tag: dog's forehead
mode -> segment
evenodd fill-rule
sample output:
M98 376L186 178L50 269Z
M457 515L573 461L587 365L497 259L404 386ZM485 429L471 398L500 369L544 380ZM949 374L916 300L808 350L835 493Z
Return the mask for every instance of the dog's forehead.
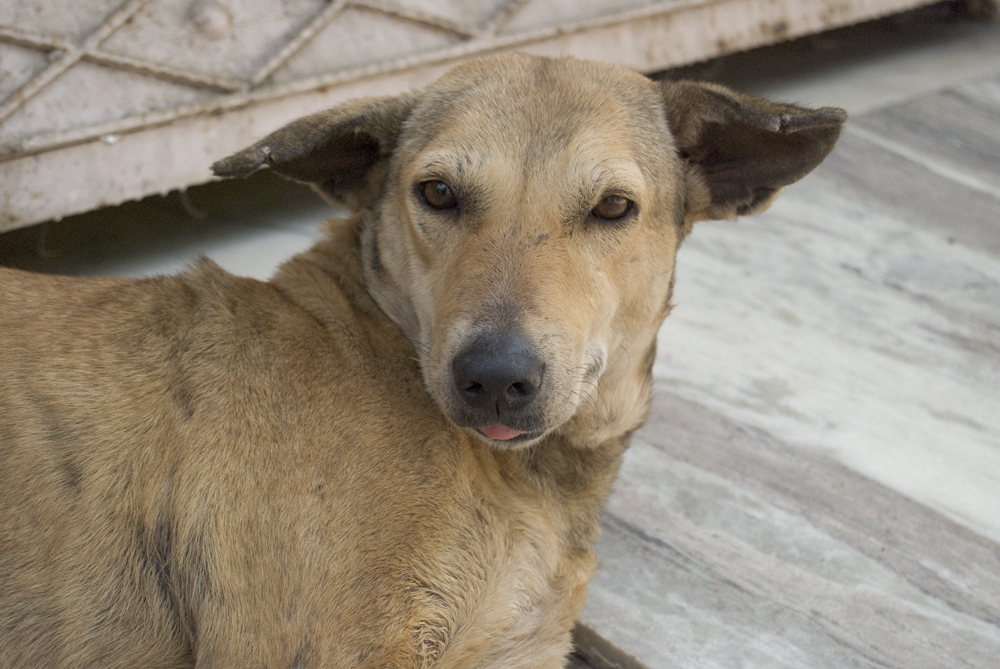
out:
M558 167L553 161L559 161L568 154L581 163L574 168L590 173L599 163L605 167L614 162L641 165L644 170L674 154L663 149L672 142L656 85L644 76L621 67L569 58L555 59L518 54L508 54L472 61L450 71L423 93L404 130L402 143L415 168L453 153L455 162L473 166L490 162L499 169Z
M424 91L407 124L406 134L429 140L443 135L481 137L487 133L498 136L491 139L515 136L543 140L545 135L560 139L584 129L632 134L665 131L666 125L655 84L645 77L622 67L571 58L549 58L518 54L504 54L472 61L451 70Z

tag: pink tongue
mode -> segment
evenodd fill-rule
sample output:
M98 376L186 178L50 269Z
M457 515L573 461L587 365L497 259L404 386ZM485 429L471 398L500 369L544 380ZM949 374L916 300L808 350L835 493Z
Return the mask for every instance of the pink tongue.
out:
M525 433L509 428L500 424L496 424L488 427L480 428L480 431L489 438L495 440L508 440L521 435Z

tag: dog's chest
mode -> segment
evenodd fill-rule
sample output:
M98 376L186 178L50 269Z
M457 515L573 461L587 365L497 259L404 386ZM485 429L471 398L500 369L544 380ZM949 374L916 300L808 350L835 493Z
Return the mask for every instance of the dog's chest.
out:
M592 573L594 562L591 551L568 552L558 530L542 513L530 518L520 517L503 526L472 554L454 551L436 567L436 578L423 584L415 599L421 604L415 617L417 666L496 668L560 667L569 647L569 630L582 608L585 585Z

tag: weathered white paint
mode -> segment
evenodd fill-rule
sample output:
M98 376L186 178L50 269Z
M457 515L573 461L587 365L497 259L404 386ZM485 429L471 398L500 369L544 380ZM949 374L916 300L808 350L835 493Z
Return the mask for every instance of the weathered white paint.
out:
M225 36L210 39L199 31L186 2L131 0L118 6L116 19L85 44L80 42L116 4L111 2L74 3L70 12L58 0L34 0L0 6L0 72L0 130L0 231L207 181L211 162L298 116L361 95L394 93L427 83L458 62L480 54L512 49L609 61L648 72L782 40L926 4L929 0L701 0L578 2L470 0L432 3L369 1L324 3L319 0L250 0L240 3ZM48 64L24 45L61 50L67 55ZM322 13L323 19L304 33L297 33ZM50 77L48 87L37 86L38 77Z

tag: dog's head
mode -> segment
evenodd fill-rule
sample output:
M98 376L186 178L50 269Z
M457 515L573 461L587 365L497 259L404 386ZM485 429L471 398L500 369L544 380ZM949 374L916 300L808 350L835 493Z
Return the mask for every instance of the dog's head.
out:
M582 445L592 445L635 429L644 420L648 404L656 331L669 311L677 247L697 220L755 214L768 206L780 189L807 174L831 151L846 115L839 109L806 110L737 94L718 86L686 82L660 84L623 68L586 61L509 54L472 61L454 69L423 91L389 98L362 99L301 119L213 166L219 176L244 175L266 164L284 176L313 184L322 194L362 211L365 274L371 294L414 343L428 390L450 420L500 448L524 446L557 429Z

